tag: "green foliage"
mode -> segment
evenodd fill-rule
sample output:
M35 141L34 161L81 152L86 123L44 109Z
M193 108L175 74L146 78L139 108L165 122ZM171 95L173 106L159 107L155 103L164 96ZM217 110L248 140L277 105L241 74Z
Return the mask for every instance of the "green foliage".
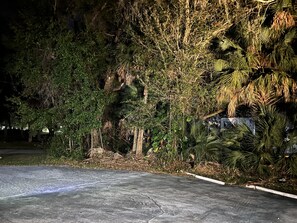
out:
M68 31L61 30L57 24L51 23L49 27L44 28L43 33L36 39L34 27L30 28L30 32L23 34L21 30L17 30L17 39L24 39L22 48L18 51L17 56L18 60L15 61L12 71L21 78L24 89L21 96L12 100L18 105L18 114L23 125L29 124L31 130L40 130L47 126L53 133L61 128L62 133L65 138L71 141L70 150L67 152L65 145L61 140L56 140L62 144L53 153L68 153L73 156L82 157L81 151L85 148L85 141L92 129L101 128L101 121L105 107L112 101L112 95L106 94L103 90L99 88L98 79L103 75L107 68L106 60L108 53L106 45L99 35L92 33L81 33L77 36ZM64 152L61 151L61 146L64 146ZM74 154L71 146L75 146Z
M287 129L287 135L285 141L285 145L286 145L283 151L282 150L283 153L279 160L277 161L276 168L279 173L280 174L292 176L297 176L297 151L296 147L297 143L297 138L296 119L294 120L293 118L289 124L289 126L290 124L292 129L288 128Z
M160 161L164 163L187 157L193 153L197 162L211 161L224 162L228 166L264 176L271 174L285 174L296 175L296 155L286 154L286 150L297 142L295 135L289 135L290 141L284 142L287 120L270 105L277 106L279 102L296 101L297 86L296 81L296 26L295 22L296 12L293 8L292 0L281 1L277 0L269 4L253 1L189 1L185 0L159 1L144 0L140 1L112 1L78 0L61 4L55 9L50 1L35 1L39 6L30 6L32 11L25 11L19 25L14 25L15 42L12 47L15 51L14 62L8 71L19 78L22 86L20 95L10 100L18 107L17 113L23 126L29 124L31 131L37 131L47 126L52 133L61 131L60 135L55 135L51 142L50 150L52 155L58 157L64 156L82 158L88 145L89 135L92 129L100 129L104 118L112 121L114 130L119 118L128 122L127 126L141 128L150 134L149 146L153 148ZM235 115L238 107L243 104L258 109L254 113L257 131L255 136L246 126L240 126L233 131L223 131L221 139L215 130L200 122L194 122L227 106L229 114ZM75 30L65 25L69 13L82 16L83 29ZM102 85L110 73L114 79L111 86L120 81L123 85L114 93L107 93ZM144 100L143 90L148 89L148 99ZM48 19L40 20L41 14L46 14ZM40 7L40 13L35 10Z
M47 150L48 151L48 155L55 158L68 157L69 153L68 154L66 149L65 149L67 145L66 146L65 138L63 136L57 135L54 137L53 137L49 143Z
M128 63L137 70L131 69L143 85L147 87L149 91L148 102L134 101L129 114L130 119L135 125L144 126L152 131L153 147L165 153L176 154L193 152L198 162L209 160L220 160L219 156L228 156L226 162L231 166L240 168L245 171L254 171L264 175L271 170L270 165L274 164L276 155L273 148L283 149L284 127L286 119L275 114L265 116L269 111L256 111L264 121L259 121L257 125L258 133L255 137L245 125L240 131L234 132L232 137L226 137L227 133L223 133L224 143L220 144L218 136L212 132L208 132L200 126L201 130L194 130L197 123L192 126L192 135L186 130L185 117L194 117L198 119L221 107L228 105L229 114L235 115L237 107L242 104L253 106L275 104L278 99L292 100L296 90L294 75L295 52L292 51L296 37L294 27L289 24L282 26L280 33L272 22L276 23L278 14L272 10L267 10L267 6L262 4L243 2L231 4L216 4L216 12L212 13L212 5L196 3L186 8L187 1L159 2L152 6L148 0L140 3L132 3L128 11L131 15L124 15L128 19L127 24L126 35L131 37L132 41L126 48L121 45L122 52L133 55ZM228 155L221 154L225 146L229 148ZM211 66L214 70L214 75L209 71ZM220 105L214 102L215 96ZM188 145L192 149L185 149ZM269 23L269 18L274 20ZM210 54L210 50L215 54ZM268 6L274 7L274 4Z
M195 122L194 120L191 124L190 137L190 142L192 139L192 142L193 146L192 146L188 149L188 153L193 153L195 157L195 160L198 164L202 162L209 161L216 161L216 162L220 161L221 156L224 149L224 146L221 141L215 129L209 129L207 124L201 121Z
M61 135L57 134L59 135L56 135L52 138L47 146L48 146L47 150L48 156L59 159L63 158L67 158L76 160L80 160L84 159L86 155L85 152L82 147L78 147L74 149L69 148L69 142L65 136L63 134Z
M157 157L159 162L164 165L174 162L174 161L179 159L179 154L177 148L177 147L173 145L176 143L176 139L173 134L167 133L158 132L153 132L152 143L152 148Z
M247 126L243 125L239 126L235 129L227 130L223 134L222 138L225 144L228 148L225 160L225 164L233 168L238 168L249 173L256 173L263 177L273 175L280 176L284 173L293 175L296 174L296 160L295 155L288 157L285 152L288 146L284 139L285 139L285 130L288 123L286 118L284 115L277 112L274 107L269 106L260 108L261 112L256 120L256 133L254 136L252 131Z
M128 67L127 71L135 76L143 88L148 89L148 98L145 103L142 98L131 102L130 111L128 111L126 117L130 124L134 126L144 127L153 133L155 129L164 134L162 138L166 136L167 149L161 151L167 151L170 157L175 156L185 149L186 142L185 127L185 117L192 117L199 118L215 110L216 106L214 92L208 83L212 77L209 71L214 57L209 53L208 46L211 35L223 27L219 25L215 26L219 13L223 12L223 7L219 6L214 14L211 5L196 2L192 5L187 1L175 1L169 2L162 1L153 3L150 1L134 2L128 7L124 6L122 11L125 19L123 38L119 47L119 55L124 55L118 60L123 64Z
M256 149L260 151L264 151L268 152L271 151L276 148L279 149L283 148L285 135L285 130L287 123L287 119L284 115L277 112L274 106L266 106L264 107L260 107L260 112L256 126L258 134L256 136L258 144L257 148Z
M296 177L297 175L297 158L296 154L291 154L289 155L285 155L281 156L281 158L277 161L276 166L277 171L280 176L291 176Z

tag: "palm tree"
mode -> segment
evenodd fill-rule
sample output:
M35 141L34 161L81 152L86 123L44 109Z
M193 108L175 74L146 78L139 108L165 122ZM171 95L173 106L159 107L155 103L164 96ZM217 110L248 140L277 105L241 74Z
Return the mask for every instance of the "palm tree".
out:
M254 135L252 131L245 125L239 126L234 130L223 134L223 139L224 143L228 148L225 163L229 166L238 168L246 172L252 173L256 173L262 176L266 176L273 173L277 175L280 169L287 169L293 165L288 167L287 163L283 163L282 161L284 157L284 151L286 148L285 135L285 131L287 123L287 120L285 116L277 111L274 106L260 106L259 115L256 121L256 134Z
M193 122L191 125L190 136L190 140L194 141L192 142L193 146L189 147L187 156L188 155L189 157L191 154L194 155L195 162L198 163L210 161L219 161L221 157L221 155L224 149L225 148L220 139L217 133L216 129L209 129L207 124L201 121L197 121L199 122Z
M213 39L212 48L216 54L217 58L214 65L217 77L217 99L223 106L227 106L229 115L234 116L236 112L236 108L243 104L249 105L262 104L274 104L280 100L287 101L296 101L297 84L296 82L297 72L296 37L297 39L296 18L296 12L293 7L294 0L279 0L275 1L268 1L271 3L266 5L264 0L252 5L245 5L246 9L246 14L239 20L234 20L233 26L223 35Z

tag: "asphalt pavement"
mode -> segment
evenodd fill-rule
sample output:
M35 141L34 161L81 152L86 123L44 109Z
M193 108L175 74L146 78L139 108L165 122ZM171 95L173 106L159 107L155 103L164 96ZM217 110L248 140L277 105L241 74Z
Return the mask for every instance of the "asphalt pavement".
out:
M259 223L270 222L291 223L297 223L297 200L239 187L218 185L192 178L138 172L82 169L63 167L51 167L37 166L33 167L15 166L1 166L0 171L0 223L86 223L107 222L172 222L239 223Z
M44 154L45 152L45 150L37 149L23 149L13 148L5 149L1 148L0 151L0 156L12 155L25 154L29 155L36 154Z

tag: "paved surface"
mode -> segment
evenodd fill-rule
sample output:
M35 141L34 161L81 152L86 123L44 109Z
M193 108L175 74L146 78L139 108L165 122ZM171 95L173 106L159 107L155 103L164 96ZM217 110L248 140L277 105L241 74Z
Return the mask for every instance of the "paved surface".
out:
M24 154L40 154L45 153L45 150L37 149L14 149L8 148L10 149L0 149L0 156L7 155Z
M253 223L272 222L291 223L297 223L297 201L258 191L235 187L217 185L191 178L122 171L91 170L53 167L12 167L2 166L0 170L0 223L67 223L120 222L178 222L233 223L242 223L249 222Z

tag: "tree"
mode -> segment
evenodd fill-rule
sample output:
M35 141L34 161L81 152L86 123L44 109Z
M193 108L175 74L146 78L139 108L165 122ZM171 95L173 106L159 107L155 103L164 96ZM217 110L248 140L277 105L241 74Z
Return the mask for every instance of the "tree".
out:
M293 7L294 1L281 1L256 1L253 3L242 3L243 16L240 19L229 17L232 20L233 24L224 34L213 39L213 43L212 47L217 59L214 66L215 68L218 82L217 89L217 100L222 104L228 106L228 113L233 117L236 113L236 108L241 105L245 104L250 106L262 104L263 105L274 104L279 101L291 102L296 101L296 92L297 88L296 81L297 66L296 45L296 29L294 17L297 14ZM230 10L235 11L231 4Z
M17 46L16 60L11 69L14 74L19 76L23 86L22 96L13 99L19 107L18 113L23 124L29 123L32 130L40 130L45 127L49 128L52 133L60 129L63 132L61 141L68 145L70 150L77 148L81 150L87 146L86 143L88 137L92 130L101 128L102 115L106 106L112 98L100 88L99 81L106 71L107 67L106 60L108 51L104 40L101 35L83 30L79 30L79 32L73 32L62 27L59 21L52 20L45 24L38 21L38 18L34 18L27 19L23 27L15 27Z
M147 103L139 103L131 113L129 117L142 128L157 128L172 135L170 143L173 149L177 149L177 136L184 131L178 126L180 122L185 122L187 117L191 117L200 118L216 109L216 104L214 101L214 92L208 88L208 83L212 79L211 72L211 66L213 57L209 52L208 47L211 39L228 28L229 24L225 23L225 8L223 4L215 4L216 7L207 1L176 0L171 2L165 1L147 1L139 1L132 3L130 7L126 10L125 17L129 20L126 30L127 34L133 42L126 46L133 50L131 67L137 68L131 70L143 86L148 91L148 95ZM158 125L158 106L166 107L165 117L166 121Z

